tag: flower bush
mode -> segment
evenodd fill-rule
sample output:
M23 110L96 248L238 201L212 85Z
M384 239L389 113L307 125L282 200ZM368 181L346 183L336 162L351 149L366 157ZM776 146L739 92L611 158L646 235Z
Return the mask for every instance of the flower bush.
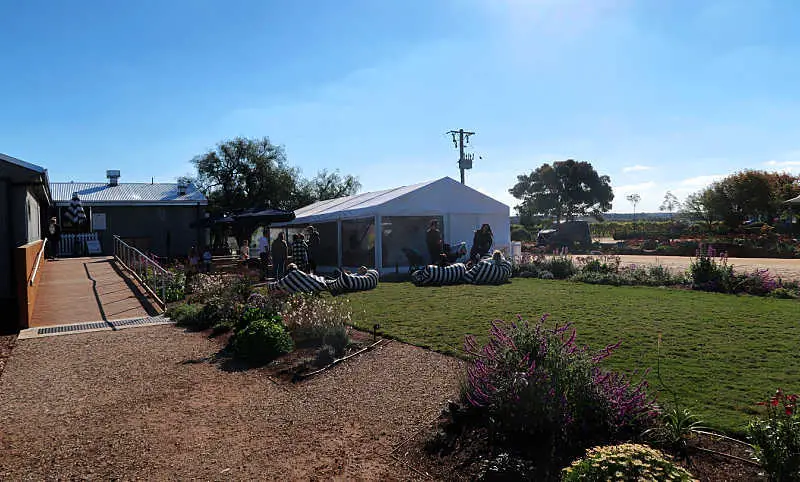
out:
M231 347L234 354L239 358L245 359L256 364L268 363L276 358L293 350L293 340L278 316L268 319L261 319L252 321L245 327L237 331L231 341Z
M691 473L676 464L659 451L643 445L627 443L619 445L596 447L587 451L586 456L573 462L570 466L563 469L562 474L562 481L566 482L587 480L594 481L627 481L631 480L658 481L666 480L675 481L689 481L694 480Z
M175 325L201 329L206 329L203 313L203 306L196 304L179 304L169 308L166 312L166 316L177 323Z
M798 394L786 394L779 388L775 395L768 400L757 404L767 407L766 417L756 418L750 422L747 428L748 436L754 448L754 457L766 471L771 481L795 481L800 480L800 411L797 406Z
M322 339L336 329L342 328L351 323L352 319L352 313L347 299L339 298L329 298L305 294L295 294L287 299L280 313L281 318L293 337L296 343Z
M570 457L593 445L636 437L655 415L653 402L646 393L646 380L634 385L624 375L603 369L598 365L620 345L608 346L598 354L592 356L586 347L580 348L575 344L576 332L569 324L548 329L545 316L532 325L520 317L517 323L493 322L488 343L480 348L472 335L465 338L465 351L476 359L468 368L462 394L465 403L471 406L495 436L508 443L536 440L552 460Z

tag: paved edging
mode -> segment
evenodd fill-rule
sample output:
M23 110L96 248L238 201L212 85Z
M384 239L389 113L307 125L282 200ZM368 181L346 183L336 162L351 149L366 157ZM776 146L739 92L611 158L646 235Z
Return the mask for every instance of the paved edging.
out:
M164 315L149 317L140 317L103 321L103 320L79 323L74 323L30 328L20 331L17 339L21 340L46 337L103 331L117 331L125 329L149 326L176 324ZM105 326L97 326L102 323Z

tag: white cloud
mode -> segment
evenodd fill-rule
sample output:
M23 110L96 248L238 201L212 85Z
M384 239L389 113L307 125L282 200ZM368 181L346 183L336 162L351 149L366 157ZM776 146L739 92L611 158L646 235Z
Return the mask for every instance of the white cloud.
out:
M706 187L712 183L725 177L725 175L703 175L689 178L683 180L679 183L683 188L688 189L694 188L699 189Z
M622 171L623 173L632 172L645 171L653 169L651 166L646 166L636 164L638 165L628 166L623 168Z
M800 166L800 161L779 161L771 160L767 162L766 161L765 165L773 167L795 167Z

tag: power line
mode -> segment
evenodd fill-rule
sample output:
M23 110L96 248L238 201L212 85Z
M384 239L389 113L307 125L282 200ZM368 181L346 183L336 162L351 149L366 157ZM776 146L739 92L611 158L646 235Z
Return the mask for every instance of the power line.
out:
M452 130L446 133L450 134L455 147L459 150L459 159L458 163L460 171L461 184L465 184L465 169L472 169L472 163L474 159L474 154L465 154L464 150L465 144L469 145L469 137L476 134L474 132L464 131L464 129L460 129L456 131Z

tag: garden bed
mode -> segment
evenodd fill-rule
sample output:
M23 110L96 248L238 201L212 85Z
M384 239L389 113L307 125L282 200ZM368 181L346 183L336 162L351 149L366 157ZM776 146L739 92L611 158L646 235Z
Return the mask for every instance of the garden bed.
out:
M277 358L261 369L273 380L282 383L297 383L302 382L312 376L320 373L332 365L337 360L342 360L350 356L354 355L371 346L379 340L374 340L371 334L355 330L349 330L350 344L346 347L342 356L335 359L319 358L322 347L319 343L308 343L296 346L294 351Z
M486 466L492 465L491 461L502 453L488 443L488 435L485 429L463 427L463 431L445 438L439 436L451 422L450 415L444 412L437 420L427 425L396 449L395 456L413 469L439 480L469 481L478 479L485 470ZM725 456L707 452L709 450L748 459L750 456L741 444L703 435L693 440L690 446L688 460L682 460L675 454L670 454L679 464L687 469L701 482L747 481L758 481L767 480L760 468L752 463Z

